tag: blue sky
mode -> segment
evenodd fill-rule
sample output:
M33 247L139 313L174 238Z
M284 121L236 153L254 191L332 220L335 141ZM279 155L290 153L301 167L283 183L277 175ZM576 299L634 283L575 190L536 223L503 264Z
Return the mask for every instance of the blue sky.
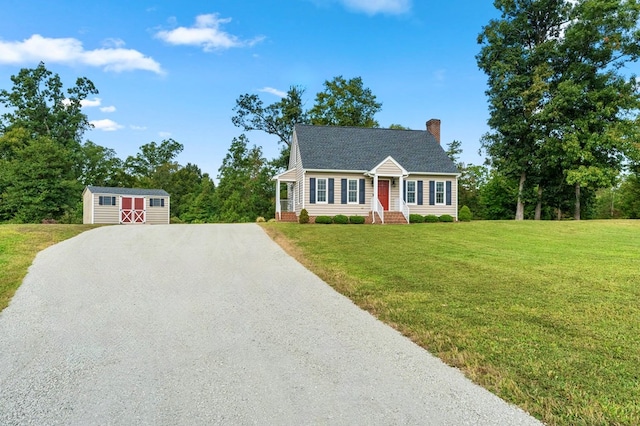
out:
M236 98L245 93L258 93L266 104L272 103L293 84L305 87L306 108L311 107L324 82L340 75L348 79L359 76L382 104L382 110L376 117L383 128L393 123L424 130L427 119L440 118L443 146L455 139L462 142L464 161L479 164L484 160L478 155L479 139L487 130L486 76L477 68L475 57L480 47L475 40L482 27L499 15L490 1L446 0L262 0L173 1L67 0L60 2L29 0L4 0L0 20L0 88L11 89L10 77L25 67L35 67L41 60L70 87L80 75L93 81L101 94L90 98L83 110L95 126L84 138L115 150L120 158L135 154L140 145L170 137L185 145L178 160L181 164L194 163L215 178L233 138L242 132L231 123ZM276 139L259 132L249 132L250 143L262 146L265 157L272 158L279 152Z

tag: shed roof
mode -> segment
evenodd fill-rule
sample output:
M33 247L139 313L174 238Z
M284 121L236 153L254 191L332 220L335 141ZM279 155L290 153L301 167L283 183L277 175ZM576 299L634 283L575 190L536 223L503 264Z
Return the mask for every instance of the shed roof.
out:
M105 187L99 186L94 186L88 185L87 188L90 192L94 193L115 194L127 195L140 196L170 196L167 192L161 189L154 189L132 188Z
M389 156L393 158L410 173L459 173L457 168L431 133L426 131L351 127L319 126L296 124L294 129L302 161L302 166L306 169L331 170L347 170L370 171Z

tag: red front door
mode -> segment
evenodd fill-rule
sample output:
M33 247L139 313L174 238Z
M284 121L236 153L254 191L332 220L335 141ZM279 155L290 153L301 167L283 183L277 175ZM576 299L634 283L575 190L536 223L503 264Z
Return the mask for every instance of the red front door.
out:
M378 180L378 198L385 211L389 210L389 180Z
M145 198L123 197L121 198L120 221L122 223L145 223Z

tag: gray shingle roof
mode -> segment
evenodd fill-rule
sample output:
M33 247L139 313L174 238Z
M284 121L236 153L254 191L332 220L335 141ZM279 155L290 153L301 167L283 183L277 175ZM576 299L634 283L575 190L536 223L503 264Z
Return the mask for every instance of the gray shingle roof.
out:
M306 169L347 170L369 171L379 164L389 156L393 158L410 173L458 173L456 166L448 157L441 146L428 131L326 126L317 126L297 124L294 128L302 160L302 167Z
M131 188L104 187L98 186L92 186L87 186L88 190L95 194L95 193L131 195L136 196L170 196L167 192L161 189L153 189Z

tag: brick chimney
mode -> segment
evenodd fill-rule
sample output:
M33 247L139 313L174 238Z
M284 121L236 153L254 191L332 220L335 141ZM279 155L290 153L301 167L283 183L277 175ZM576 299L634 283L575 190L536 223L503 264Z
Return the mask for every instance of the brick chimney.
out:
M440 143L440 130L441 120L439 119L431 119L426 122L426 127L428 132L433 135L439 145Z

